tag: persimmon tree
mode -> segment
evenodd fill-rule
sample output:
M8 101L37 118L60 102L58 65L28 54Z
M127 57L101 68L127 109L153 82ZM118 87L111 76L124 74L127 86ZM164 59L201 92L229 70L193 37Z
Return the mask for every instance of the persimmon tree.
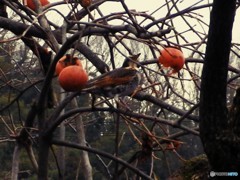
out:
M12 179L17 179L21 174L21 164L25 159L29 159L29 168L38 179L46 179L51 176L63 180L69 168L74 167L76 170L70 178L76 178L83 174L85 180L97 178L96 171L101 173L101 178L136 178L151 179L164 173L170 176L171 170L167 158L170 153L177 157L174 161L180 163L189 159L190 155L184 154L183 150L190 146L189 142L193 135L197 140L200 135L212 169L216 171L233 170L238 170L238 154L233 152L238 152L238 131L233 131L229 137L229 126L234 127L238 125L238 92L233 101L232 111L227 112L227 105L231 105L234 93L237 88L239 69L237 61L239 49L239 43L231 41L231 37L234 15L238 10L238 4L235 0L210 2L206 1L192 2L175 0L157 2L153 12L129 8L133 3L140 3L124 0L82 0L50 1L44 4L37 0L32 1L35 7L31 9L25 3L15 0L0 0L0 24L1 36L0 45L1 83L0 87L1 95L0 104L1 130L0 145L13 144L12 153L11 175ZM55 68L60 59L67 55L78 57L81 61L81 69L87 72L89 80L99 76L99 75L120 67L125 59L130 55L140 53L139 71L141 75L141 83L136 92L129 96L113 99L83 92L79 89L73 92L68 92L62 89L59 83ZM170 46L183 52L185 60L185 65L166 64L160 52ZM64 161L71 152L80 154L70 161ZM158 168L159 164L168 167L167 173L163 172ZM191 148L191 150L201 152L201 147ZM208 17L212 9L210 28ZM152 1L141 2L142 6ZM102 167L96 167L97 161ZM221 14L223 8L227 11ZM215 154L216 148L220 153ZM24 153L27 158L22 159ZM52 176L53 170L57 173Z

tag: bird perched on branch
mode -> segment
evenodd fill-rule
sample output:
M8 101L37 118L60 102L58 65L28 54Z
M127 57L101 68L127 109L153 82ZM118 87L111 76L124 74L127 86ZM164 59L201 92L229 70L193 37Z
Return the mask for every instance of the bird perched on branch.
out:
M102 95L106 97L111 97L109 98L117 97L126 96L134 94L135 91L140 83L140 74L138 70L138 59L140 55L140 52L139 54L133 55L125 59L125 60L121 68L118 68L103 74L89 81L83 91L89 92L93 94Z

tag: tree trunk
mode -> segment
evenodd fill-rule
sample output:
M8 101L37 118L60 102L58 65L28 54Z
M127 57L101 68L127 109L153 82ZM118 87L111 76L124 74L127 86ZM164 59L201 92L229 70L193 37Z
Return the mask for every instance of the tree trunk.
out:
M59 151L58 158L59 166L62 177L60 177L58 178L64 179L65 175L65 147L63 146L61 147L59 147ZM60 125L59 139L63 141L65 140L66 129L63 121ZM60 96L62 102L64 100L66 96L65 93L62 93ZM65 112L63 110L60 115L61 115Z
M12 169L11 178L12 180L16 180L18 179L19 165L19 159L21 148L19 144L17 142L14 149L14 150L12 162Z
M87 180L92 180L92 166L91 166L89 158L88 153L87 151L81 151L80 154L81 168L83 176L84 174L84 179ZM86 140L85 136L84 125L82 119L82 118L79 114L76 119L76 126L78 141L80 145L82 145L86 146ZM77 102L75 97L73 100L73 104L76 108L77 106Z
M48 138L44 137L40 137L39 142L39 163L38 176L38 180L43 180L41 179L47 180L48 178L48 166L49 154L50 144L49 139L50 141L51 137Z
M208 42L207 44L205 60L202 75L202 79L200 101L200 134L204 148L211 166L214 171L222 171L226 172L233 171L240 171L240 160L239 147L236 147L236 143L233 144L233 139L228 137L232 137L231 130L229 127L228 118L228 113L226 105L227 81L228 66L232 35L232 30L236 7L236 0L214 0L213 6L211 14ZM231 136L228 136L230 132Z

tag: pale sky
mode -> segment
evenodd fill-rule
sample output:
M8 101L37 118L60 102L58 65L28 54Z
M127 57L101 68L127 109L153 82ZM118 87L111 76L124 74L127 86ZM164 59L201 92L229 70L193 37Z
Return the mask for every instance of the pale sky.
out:
M129 9L135 9L138 11L147 11L148 15L154 11L164 3L166 1L160 0L125 0L125 3L128 5ZM106 15L115 12L119 12L123 11L123 9L120 2L107 2L100 6L101 11ZM197 1L189 0L182 0L178 1L180 2L178 6L181 10L186 8L192 5L197 4L197 6L211 2L213 1L211 0L201 0ZM238 11L237 11L235 19L234 29L233 36L233 41L235 42L239 42L240 40L240 22L240 12ZM193 11L198 14L195 16L198 16L202 18L208 25L209 21L209 15L210 9L208 8L203 9L205 10L201 10ZM157 18L161 18L165 16L167 12L167 8L162 8L153 14L153 15L157 20ZM176 19L174 26L180 26L175 28L182 28L183 30L188 29L181 20ZM202 31L202 28L207 28L205 27L200 27L197 22L191 22L191 18L190 20L190 24L191 23L195 26L193 27ZM51 2L56 2L61 0L48 0ZM65 13L63 12L68 10L63 10L60 12ZM177 11L173 11L170 13L174 13ZM192 38L194 39L194 35Z

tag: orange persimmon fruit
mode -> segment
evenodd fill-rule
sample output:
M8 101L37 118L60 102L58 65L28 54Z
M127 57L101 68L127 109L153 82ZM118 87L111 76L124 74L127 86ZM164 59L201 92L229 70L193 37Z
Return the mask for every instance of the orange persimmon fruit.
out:
M27 0L27 6L31 9L35 11L36 9L35 5L33 1L34 0ZM40 0L41 5L44 6L49 4L49 1L47 0Z
M78 91L82 89L86 84L88 80L88 75L84 69L82 67L74 65L70 65L70 66L64 68L60 73L58 79L59 83L64 90L67 91Z
M62 58L60 58L56 65L55 70L56 75L59 75L62 70L67 67L71 65L73 65L80 66L82 69L82 64L80 59L76 57L73 57L69 54L64 55Z
M93 0L81 0L80 2L81 6L85 8L91 5L92 1Z
M182 51L176 48L172 47L167 47L160 51L159 62L160 63L165 67L171 67L173 69L171 73L176 73L180 71L183 67L185 62L185 59L183 54Z

